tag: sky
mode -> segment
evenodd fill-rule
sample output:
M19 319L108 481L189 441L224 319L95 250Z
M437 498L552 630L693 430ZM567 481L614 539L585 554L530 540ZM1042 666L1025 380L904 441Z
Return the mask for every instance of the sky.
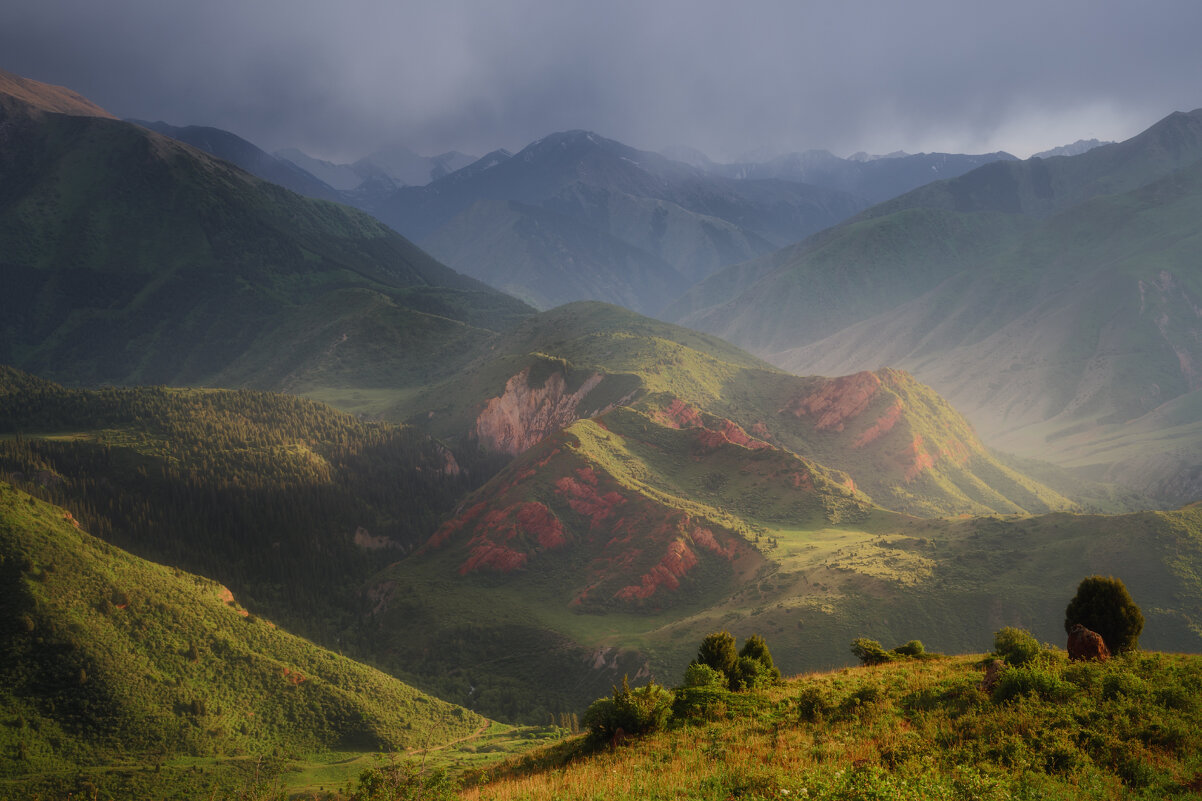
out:
M304 0L7 0L0 9L0 70L72 88L120 117L223 127L270 151L292 146L318 157L345 162L398 143L427 156L453 149L477 156L501 147L514 151L556 130L586 129L649 151L677 145L697 148L717 161L818 148L843 156L858 152L1010 152L1020 157L1080 139L1122 140L1137 133L1173 111L1202 107L1202 4L1195 0L1012 0L1002 3L973 0L588 0L343 0L339 3Z

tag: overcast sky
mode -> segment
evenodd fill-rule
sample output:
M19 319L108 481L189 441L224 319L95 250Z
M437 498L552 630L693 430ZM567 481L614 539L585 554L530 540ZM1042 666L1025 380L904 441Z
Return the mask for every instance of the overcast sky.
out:
M1020 156L1082 138L1126 139L1172 111L1202 107L1202 3L1197 0L1014 0L992 4L973 0L638 0L345 0L336 3L300 0L7 0L0 9L0 69L75 89L119 116L224 127L269 150L294 146L326 159L351 160L389 143L402 143L427 156L454 148L477 156L500 146L514 150L550 132L583 127L643 149L690 145L723 162L758 148L778 152L824 147L843 157L856 151L1011 152Z

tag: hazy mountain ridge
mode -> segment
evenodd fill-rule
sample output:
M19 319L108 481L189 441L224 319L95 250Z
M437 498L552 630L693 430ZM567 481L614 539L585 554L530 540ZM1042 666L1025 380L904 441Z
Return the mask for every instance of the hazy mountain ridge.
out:
M342 195L331 186L316 178L308 171L284 159L272 156L251 143L231 133L216 128L201 126L176 126L160 121L126 120L132 123L193 146L216 157L232 163L263 180L277 184L307 197L338 202L344 201Z
M642 252L621 283L635 287L639 311L654 311L667 296L646 267L664 261L691 282L718 268L766 252L857 211L863 204L837 192L785 181L739 181L718 177L653 153L640 151L585 131L572 131L546 136L509 158L499 154L421 188L404 188L379 203L364 206L398 230L433 249L453 266L494 283L492 265L480 262L467 230L480 226L493 231L498 252L527 252L536 264L545 265L518 295L548 297L550 304L590 297L613 302L629 302L629 296L605 293L580 295L580 266L607 262L604 244L600 253L567 231L547 228L547 239L522 233L507 224L480 219L485 208L510 217L520 204L537 207L591 227L608 240L617 239ZM535 217L519 226L528 231L548 223ZM501 264L496 268L502 276L514 274L514 267ZM580 245L564 251L561 243L575 239Z
M805 372L844 372L890 364L905 367L940 390L1001 448L1106 472L1106 463L1085 461L1089 452L1113 465L1158 454L1163 465L1175 463L1190 446L1144 434L1145 452L1128 436L1126 452L1088 446L1122 434L1123 426L1169 400L1193 391L1199 288L1192 264L1201 245L1191 221L1198 212L1198 164L1202 156L1202 113L1175 113L1127 142L1097 147L1077 156L990 164L951 181L935 183L867 210L857 218L778 253L701 284L671 308L671 317L737 341L789 368ZM1191 497L1176 491L1162 495L1165 503L1180 503ZM1173 475L1160 475L1164 487L1183 486ZM1117 467L1111 477L1139 472Z
M1017 160L1010 154L1002 151L985 154L959 154L937 153L908 154L900 152L883 156L860 154L844 159L823 150L811 150L798 153L783 154L766 161L722 164L706 161L697 165L714 174L743 180L776 179L795 181L842 191L863 199L870 204L879 203L936 180L953 178L992 162Z

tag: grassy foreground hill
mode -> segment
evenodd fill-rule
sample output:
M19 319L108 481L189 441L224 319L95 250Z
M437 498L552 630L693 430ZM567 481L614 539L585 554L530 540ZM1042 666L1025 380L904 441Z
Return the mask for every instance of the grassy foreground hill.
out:
M0 638L0 797L31 797L37 791L88 797L104 788L104 797L199 797L208 783L245 779L259 758L312 752L401 750L447 743L470 735L488 724L482 717L425 695L387 675L288 634L266 620L249 614L221 583L138 559L84 532L73 515L0 482L0 571L2 575ZM225 770L202 776L185 758L231 759Z
M1162 653L1140 653L1103 663L1067 663L1064 653L1047 651L1029 665L1004 668L990 688L978 656L947 657L796 677L762 692L730 693L710 688L678 690L668 728L616 747L592 746L580 739L530 754L482 774L461 797L475 801L606 799L889 799L897 801L951 799L968 801L1197 798L1202 789L1202 705L1202 658Z

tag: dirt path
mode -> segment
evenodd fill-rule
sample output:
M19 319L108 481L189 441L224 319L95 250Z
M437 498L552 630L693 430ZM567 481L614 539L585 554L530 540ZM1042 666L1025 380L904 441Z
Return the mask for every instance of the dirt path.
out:
M422 749L413 749L406 752L408 754L426 754L435 751L442 750L454 745L478 738L491 726L492 721L484 721L476 731L469 735L440 745Z

